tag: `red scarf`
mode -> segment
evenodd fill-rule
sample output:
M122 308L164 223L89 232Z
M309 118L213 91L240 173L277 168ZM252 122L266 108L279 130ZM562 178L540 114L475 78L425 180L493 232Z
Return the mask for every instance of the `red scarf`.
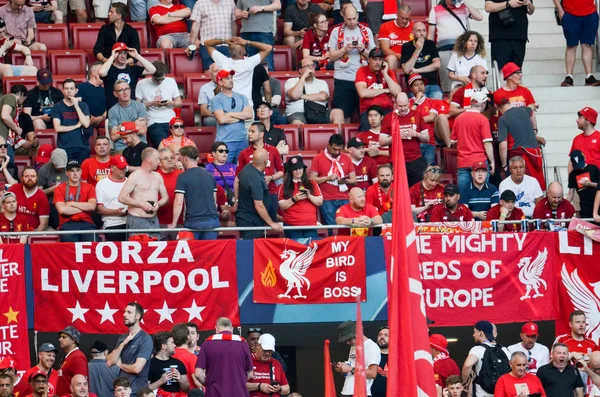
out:
M369 39L368 28L366 24L359 22L358 25L361 35L363 44L365 48L369 48ZM344 23L339 26L337 41L337 48L338 50L344 47L344 33L346 25ZM348 54L344 54L340 60L342 62L346 62L349 58Z
M206 340L213 340L232 341L245 342L245 339L239 335L235 335L231 333L222 333L220 334L216 334L209 336Z
M386 200L383 199L383 192L380 185L379 185L377 190L378 196L379 206L382 210L382 214L390 210L391 209L391 205L390 194L386 195ZM390 192L393 188L393 183L392 183L389 188L388 192Z
M345 174L342 166L338 159L339 158L333 158L326 148L324 152L325 157L332 162L332 164L327 176L332 175L338 175L339 179L343 179L346 175ZM348 190L347 184L339 184L337 180L334 181L328 181L326 182L332 185L337 186L340 192L344 192Z

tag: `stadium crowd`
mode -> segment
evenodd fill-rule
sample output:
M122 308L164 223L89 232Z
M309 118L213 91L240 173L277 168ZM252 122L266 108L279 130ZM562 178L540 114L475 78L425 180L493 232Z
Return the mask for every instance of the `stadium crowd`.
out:
M99 31L85 81L53 80L53 70L33 66L32 51L47 51L43 36L35 41L36 23L59 23L71 17L82 23L91 18L84 0L10 1L0 8L0 52L8 59L12 53L22 53L24 65L1 64L2 77L36 75L37 85L30 89L15 83L0 99L0 158L6 191L1 197L0 231L73 231L59 241L91 241L98 236L76 232L96 230L107 240L121 241L128 238L177 239L179 234L162 230L135 237L126 229L188 228L210 230L218 226L270 227L277 234L285 226L349 225L351 235L368 235L372 225L390 222L393 204L392 144L402 139L411 202L395 205L410 205L417 222L516 221L500 225L500 230L521 230L521 219L565 219L577 216L599 220L600 195L596 191L600 177L600 145L596 110L586 106L577 113L576 123L581 133L574 139L570 152L568 187L554 182L546 186L540 147L546 140L538 134L536 112L538 105L530 90L522 84L529 16L536 10L531 0L486 0L492 58L500 67L505 84L492 93L487 89L488 68L482 34L469 29L469 19L483 20L482 12L464 1L444 0L431 9L427 19L413 19L409 4L398 5L396 18L382 23L383 2L339 2L260 0L183 0L175 5L172 0L119 2L93 1L94 19L106 22ZM181 47L190 61L197 57L212 80L200 87L197 100L201 124L217 132L194 140L187 136L180 88L167 63L145 59L139 44L146 41L130 23L147 21L155 47L165 50ZM581 44L585 54L593 40L587 28L599 21L592 1L563 0L557 8L567 38L567 84L572 72L573 43ZM278 15L282 8L283 28L279 40L291 49L292 64L298 64L298 75L282 82L268 74L273 70ZM288 133L285 127L325 126L338 131L315 147L310 144L311 134ZM316 229L285 230L287 238L317 237ZM56 147L38 142L39 130L55 133ZM215 239L217 232L180 233L179 238ZM598 85L587 64L591 59L583 56L587 86ZM240 238L250 239L266 235L263 231L243 231ZM333 70L333 87L318 73ZM3 237L2 242L26 242L26 237ZM198 144L211 148L209 153L199 153ZM358 122L352 130L345 129L352 120ZM297 151L309 147L318 153ZM16 165L25 158L26 167Z

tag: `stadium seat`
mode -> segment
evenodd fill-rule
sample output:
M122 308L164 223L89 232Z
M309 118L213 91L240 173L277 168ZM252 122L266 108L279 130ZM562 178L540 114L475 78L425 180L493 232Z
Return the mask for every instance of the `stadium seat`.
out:
M290 78L294 78L299 77L299 73L292 71L275 71L273 72L269 72L269 76L279 80L281 86L282 94L281 107L282 105L282 112L285 108L285 84Z
M453 175L449 174L442 174L440 178L440 184L444 185L445 186L451 183L456 183L455 178Z
M21 84L25 85L28 90L30 90L38 84L36 76L4 76L2 78L3 88L3 92L6 93L10 92L11 87L17 84Z
M189 60L183 49L179 48L166 49L167 55L167 59L171 73L175 75L176 80L178 84L184 84L184 74L189 73L200 73L203 71L201 59L199 56L195 56L192 61Z
M190 126L190 127L195 125L194 105L194 101L190 99L182 99L182 107L178 109L174 109L176 113L179 109L179 115L183 120L185 125Z
M211 147L215 140L216 134L216 127L185 127L185 136L192 140L196 145L197 148L200 153L210 153Z
M428 17L431 6L430 7L431 2L422 0L404 0L402 3L410 6L412 10L412 17L413 21L419 17Z
M57 147L57 134L55 130L53 129L45 129L43 130L36 130L35 133L37 140L38 138L39 144L40 146L46 144L52 145L52 149Z
M43 51L31 51L33 63L37 69L46 68L47 66L46 53ZM25 57L22 53L11 51L10 54L10 62L14 65L24 65Z
M60 242L60 236L58 235L37 235L35 236L29 236L28 239L28 244L43 244L56 243Z
M151 62L160 61L164 63L165 63L166 59L165 58L164 50L159 48L141 48L140 52L141 56Z
M345 142L348 143L349 140L357 135L359 131L359 124L343 124L342 127L342 134L344 137Z
M400 68L399 67L396 71L396 77L397 81L401 87L402 91L405 92L409 92L409 88L406 81L404 71Z
M68 28L66 24L39 24L38 22L35 32L35 40L45 44L48 50L63 50L69 48L69 39Z
M458 152L456 148L442 148L444 163L444 169L445 173L453 175L454 180L456 180L457 170L457 160Z
M148 30L147 26L145 22L128 22L128 24L134 28L138 33L140 42L140 49L148 47Z
M289 151L300 151L299 132L298 125L292 124L288 124L286 125L276 125L275 127L283 129L289 149Z
M210 74L198 73L187 73L183 75L184 85L184 97L192 101L196 110L199 110L198 99L201 87L212 80Z
M302 144L303 142L303 150L321 151L325 149L331 135L339 133L339 129L337 124L306 124L301 126Z
M50 68L55 75L68 74L79 75L87 73L87 58L88 56L86 50L51 50L53 51L48 51L49 57Z
M441 149L440 147L436 147L435 153L435 157L434 157L436 165L437 165L440 167L442 167L442 158Z
M284 36L283 31L284 26L284 22L283 18L277 18L276 21L276 40L275 44L278 45L283 45L283 40Z
M81 50L93 49L98 37L99 32L104 23L73 23L69 25L73 45L73 49L83 49Z
M273 51L273 59L274 67L275 71L293 71L294 69L292 62L292 55L291 48L287 46L283 45L275 45Z
M318 153L317 151L290 151L285 157L286 162L288 158L292 156L301 156L305 165L306 165L307 169L307 171L311 169L312 162L314 158Z
M18 171L18 176L21 177L24 168L32 165L33 163L30 157L24 156L15 156L14 159L15 166L17 167Z
M84 74L67 74L65 75L54 75L53 78L52 86L58 89L62 89L62 85L64 81L68 78L69 78L73 79L76 83L77 85L81 83L86 81L86 75Z

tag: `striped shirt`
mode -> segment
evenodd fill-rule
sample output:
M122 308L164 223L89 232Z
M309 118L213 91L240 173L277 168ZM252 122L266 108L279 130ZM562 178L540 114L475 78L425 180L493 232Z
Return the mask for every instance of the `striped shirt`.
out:
M491 207L491 206L499 203L499 195L498 190L493 184L484 183L481 189L477 189L472 182L470 189L465 195L461 195L460 202L468 206L471 211L479 212L480 211L488 211Z

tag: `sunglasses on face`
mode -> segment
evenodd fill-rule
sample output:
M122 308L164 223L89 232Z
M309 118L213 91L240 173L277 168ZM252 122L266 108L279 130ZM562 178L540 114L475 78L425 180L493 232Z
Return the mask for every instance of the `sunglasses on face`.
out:
M249 333L256 332L262 332L261 329L262 328L249 328L248 331Z
M217 149L216 151L219 153L229 153L229 149Z
M7 149L9 145L7 144L0 144L0 149Z
M183 129L184 127L184 125L182 124L176 124L171 127L174 129Z

